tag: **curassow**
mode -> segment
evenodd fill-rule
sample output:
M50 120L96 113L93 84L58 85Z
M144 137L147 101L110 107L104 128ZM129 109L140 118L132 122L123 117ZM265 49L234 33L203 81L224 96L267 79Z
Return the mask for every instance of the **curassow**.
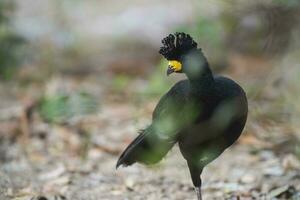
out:
M153 164L159 162L168 152L172 148L174 144L178 143L181 153L186 160L197 195L198 200L202 199L201 192L201 174L204 167L219 156L223 151L234 143L239 137L245 125L247 118L248 108L247 99L245 93L241 87L231 79L220 76L214 77L207 61L202 52L190 35L183 33L177 33L169 35L162 40L163 45L160 49L159 53L163 55L169 62L167 73L169 75L174 72L179 73L185 73L187 79L178 82L161 98L154 111L152 117L152 123L139 134L129 145L121 155L116 165L117 169L120 165L128 166L137 162L145 164Z

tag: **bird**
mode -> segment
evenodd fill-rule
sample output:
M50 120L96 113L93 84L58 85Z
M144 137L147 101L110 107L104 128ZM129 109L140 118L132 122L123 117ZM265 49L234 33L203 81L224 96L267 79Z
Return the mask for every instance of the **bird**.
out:
M201 175L204 168L210 163L218 157L239 138L246 124L248 112L248 105L246 93L239 84L227 77L214 75L206 58L202 50L190 35L183 32L177 32L168 35L162 41L162 46L158 52L168 61L168 66L166 72L167 76L178 73L183 73L188 78L178 82L165 94L161 97L152 114L152 122L144 129L140 131L138 136L130 143L120 156L116 165L116 170L120 166L129 166L135 163L141 163L147 165L155 164L162 160L175 144L177 144L183 157L186 161L198 200L202 200L202 195L201 188L202 184Z

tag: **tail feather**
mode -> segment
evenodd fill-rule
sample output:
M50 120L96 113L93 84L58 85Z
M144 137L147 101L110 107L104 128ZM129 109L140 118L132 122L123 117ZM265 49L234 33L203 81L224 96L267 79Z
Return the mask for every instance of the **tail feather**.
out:
M131 152L133 152L135 147L142 141L145 136L145 130L141 130L139 134L127 147L120 156L116 165L116 169L117 168L121 165L123 165L127 166L132 164L134 164L129 161L129 156Z
M116 165L116 169L117 168L121 165L128 166L133 164L136 162L140 162L146 164L153 164L159 162L168 152L173 146L175 142L169 139L163 138L165 139L163 139L156 134L154 128L150 126L144 130L142 130L138 136L131 142L121 155Z

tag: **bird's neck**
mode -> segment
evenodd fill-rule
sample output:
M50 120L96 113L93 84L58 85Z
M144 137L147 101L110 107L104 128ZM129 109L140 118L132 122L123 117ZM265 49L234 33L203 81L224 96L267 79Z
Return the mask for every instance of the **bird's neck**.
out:
M185 73L190 83L192 91L198 92L201 91L201 93L212 90L214 82L214 77L206 58L205 57L202 53L198 51L198 53L194 55L198 56L197 57L197 63L202 63L194 68L196 68L196 70L187 70Z
M213 75L210 69L208 68L206 72L205 72L200 75L196 76L195 75L191 76L187 75L189 81L191 86L192 91L199 92L201 91L201 93L206 92L206 91L209 92L212 90L212 87L214 83L214 80Z

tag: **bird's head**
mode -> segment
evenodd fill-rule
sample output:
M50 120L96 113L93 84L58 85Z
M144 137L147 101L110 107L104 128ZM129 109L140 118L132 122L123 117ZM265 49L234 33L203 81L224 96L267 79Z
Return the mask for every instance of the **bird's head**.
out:
M197 49L197 44L192 38L189 34L184 33L180 33L170 34L161 41L163 45L158 52L165 57L169 61L168 64L167 75L169 75L175 72L175 73L198 74L201 70L199 66L201 66L200 63L206 63L206 58L201 54L201 49Z

